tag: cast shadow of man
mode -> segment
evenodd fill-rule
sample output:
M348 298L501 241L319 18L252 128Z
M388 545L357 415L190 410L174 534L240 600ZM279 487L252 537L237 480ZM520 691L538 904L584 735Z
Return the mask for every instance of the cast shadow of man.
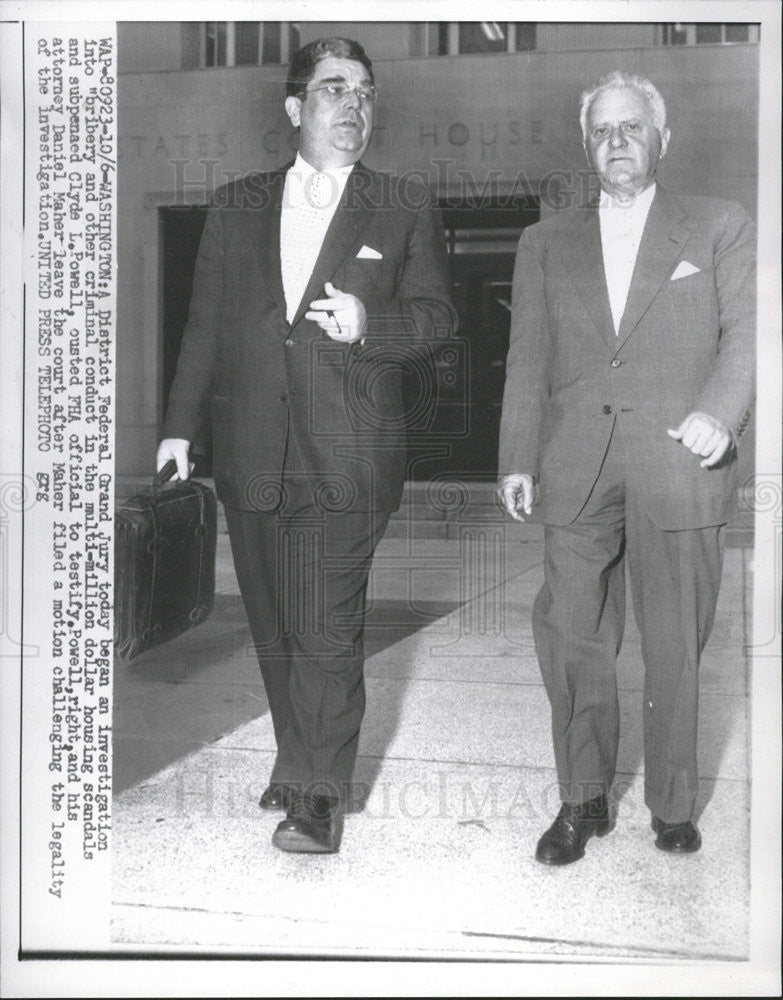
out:
M210 745L244 725L267 714L269 708L241 598L238 594L218 593L210 616L204 623L161 646L150 649L128 662L115 659L114 682L114 792L118 793L205 746ZM382 712L370 702L372 754L361 759L361 774L351 798L351 811L360 811L375 782L387 749L397 733L407 686L408 672L391 678L375 677L371 665L367 672L372 700L376 686L383 698ZM364 629L365 655L369 658L454 610L456 603L440 601L414 607L406 600L373 600L368 608Z

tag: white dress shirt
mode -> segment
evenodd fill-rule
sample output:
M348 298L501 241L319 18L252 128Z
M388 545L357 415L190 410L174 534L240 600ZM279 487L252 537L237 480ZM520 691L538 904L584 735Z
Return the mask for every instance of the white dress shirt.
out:
M647 189L627 203L618 202L605 192L600 193L599 216L604 269L615 330L617 335L625 307L641 240L649 211L657 188L654 182Z
M353 169L354 164L319 172L298 154L286 176L281 213L281 231L280 236L281 270L287 310L286 317L289 323L293 320L320 252L326 233L340 201L349 175Z

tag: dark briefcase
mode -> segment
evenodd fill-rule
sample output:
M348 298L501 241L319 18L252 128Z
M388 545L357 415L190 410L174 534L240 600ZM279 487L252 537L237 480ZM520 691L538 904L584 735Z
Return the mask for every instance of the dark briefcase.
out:
M115 514L115 566L114 643L117 656L128 661L146 650L169 640L205 621L214 604L217 514L215 493L207 486L195 481L179 482L161 489L162 484L177 470L172 461L157 474L150 490L137 494L120 505Z

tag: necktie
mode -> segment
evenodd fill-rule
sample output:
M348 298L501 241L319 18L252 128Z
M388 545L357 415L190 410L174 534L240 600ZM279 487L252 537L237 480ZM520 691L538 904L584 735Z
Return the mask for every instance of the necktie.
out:
M331 192L332 185L330 179L326 174L318 172L311 175L307 180L304 186L304 190L305 200L311 208L319 210L327 207L331 199L332 191Z
M285 223L286 229L281 238L281 270L287 309L287 320L291 322L306 288L320 250L336 196L337 190L333 179L326 174L317 172L308 176L301 186L301 196L295 197L291 211L287 214Z
M620 323L626 305L639 244L639 234L635 231L634 216L630 209L614 205L611 211L610 223L606 230L603 251L606 279L615 332L619 332Z

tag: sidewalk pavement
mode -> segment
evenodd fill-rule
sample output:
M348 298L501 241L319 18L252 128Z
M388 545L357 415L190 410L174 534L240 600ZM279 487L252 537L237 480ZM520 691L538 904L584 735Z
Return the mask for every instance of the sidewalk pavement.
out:
M583 861L558 870L534 861L535 843L558 809L548 704L534 655L530 609L542 579L542 528L513 525L488 504L460 509L440 527L423 529L412 506L394 520L375 557L366 630L367 707L355 777L373 787L363 810L348 813L339 855L282 854L269 841L281 814L262 812L256 804L273 764L274 744L271 722L234 576L225 532L219 538L216 608L209 622L115 670L113 884L112 939L118 949L294 956L675 962L745 962L749 957L749 677L743 650L749 642L749 548L729 547L714 631L704 656L701 675L699 824L705 846L695 855L673 856L657 850L643 798L640 641L630 611L618 671L623 729L616 786L617 823L610 837L589 841Z

